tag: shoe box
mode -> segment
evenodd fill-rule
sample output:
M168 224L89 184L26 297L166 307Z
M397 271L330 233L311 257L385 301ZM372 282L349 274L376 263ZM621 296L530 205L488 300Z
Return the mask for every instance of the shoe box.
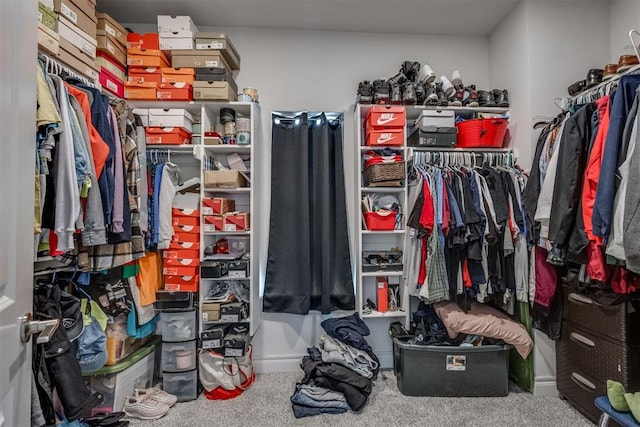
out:
M364 122L365 142L367 146L403 146L405 138L406 116L405 108L401 106L381 105L374 105L369 109Z
M231 74L227 69L223 68L209 67L211 68L195 68L195 79L193 80L204 82L228 82L230 90L237 94L238 90L237 85Z
M372 272L385 271L389 272L394 271L403 271L402 255L402 251L392 250L387 251L362 251L362 268L363 272Z
M240 56L235 48L226 34L218 33L209 33L199 32L195 34L195 46L196 50L216 50L220 52L229 65L231 70L240 70Z
M54 11L53 12L54 4L52 0L49 4L45 4L41 1L39 1L38 8L38 23L43 25L51 30L55 32L56 30L56 15Z
M195 68L223 68L231 72L231 67L229 66L220 52L213 50L172 50L171 53L172 58L171 63L174 68L180 68L184 67Z
M450 110L423 110L420 116L414 123L411 129L407 142L409 146L419 147L426 146L454 147L457 141L457 130L455 123L454 111Z
M193 96L195 100L224 101L237 101L237 88L228 81L193 81Z
M62 17L80 30L85 33L91 38L95 40L97 35L97 19L95 11L95 3L93 3L89 0L54 0L54 6L53 10L58 14L58 22L59 24Z
M203 349L209 349L229 357L240 357L245 355L251 343L251 337L249 333L248 323L242 322L225 324L217 324L210 327L201 333L201 345Z
M174 109L169 108L163 109L162 108L158 109L151 108L149 111L149 126L154 127L174 127L183 128L187 133L192 133L192 127L194 119L192 115L189 111L180 108Z
M134 395L134 389L150 388L154 383L154 373L156 354L159 348L159 339L155 339L141 347L119 362L110 366L106 366L94 372L84 375L84 381L92 391L103 394L103 402L83 415L86 417L95 415L99 413L109 413L122 411L126 396Z
M55 56L59 54L59 35L53 30L49 27L39 22L38 27L38 32L37 36L38 48L43 50Z

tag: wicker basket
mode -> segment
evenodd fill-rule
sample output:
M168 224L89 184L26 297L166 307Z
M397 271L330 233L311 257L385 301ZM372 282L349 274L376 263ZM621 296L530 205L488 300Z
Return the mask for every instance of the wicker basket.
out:
M381 163L377 163L365 167L363 175L365 184L366 185L377 182L386 181L403 180L405 177L405 162Z

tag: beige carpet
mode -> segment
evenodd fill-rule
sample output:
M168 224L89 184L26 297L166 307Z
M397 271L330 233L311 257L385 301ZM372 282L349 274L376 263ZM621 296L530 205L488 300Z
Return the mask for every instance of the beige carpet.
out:
M410 397L402 395L398 390L395 377L392 371L383 371L375 383L369 403L361 413L348 412L336 415L327 415L298 419L293 416L289 399L297 380L303 376L299 373L260 374L255 384L241 396L229 401L208 401L201 395L197 401L178 403L163 419L145 422L132 420L131 426L179 426L184 427L207 426L232 427L239 426L365 426L369 427L408 426L460 427L465 426L517 427L524 426L557 427L577 427L593 425L565 402L558 398L538 397L522 392L513 392L502 398L454 398Z

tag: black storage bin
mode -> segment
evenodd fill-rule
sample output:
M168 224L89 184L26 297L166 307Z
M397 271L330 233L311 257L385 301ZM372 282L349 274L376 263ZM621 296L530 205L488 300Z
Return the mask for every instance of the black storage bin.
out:
M491 345L475 347L439 346L428 346L409 344L400 338L393 338L394 368L397 378L397 384L401 394L413 396L452 397L498 397L508 395L508 378L510 345Z

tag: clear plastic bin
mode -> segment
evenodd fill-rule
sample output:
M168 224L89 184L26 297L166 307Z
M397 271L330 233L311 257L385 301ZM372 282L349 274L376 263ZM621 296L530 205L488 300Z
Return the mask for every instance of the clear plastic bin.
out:
M163 377L163 389L168 393L176 395L179 402L194 400L196 399L198 394L197 383L197 371L195 368L193 371L177 373L165 373Z
M197 359L196 355L197 351L196 344L196 340L186 342L172 343L162 342L162 368L163 372L178 372L189 371L196 368Z
M162 340L165 342L179 342L192 340L196 338L197 334L196 312L194 309L189 311L173 312L162 312L160 321L161 325Z

